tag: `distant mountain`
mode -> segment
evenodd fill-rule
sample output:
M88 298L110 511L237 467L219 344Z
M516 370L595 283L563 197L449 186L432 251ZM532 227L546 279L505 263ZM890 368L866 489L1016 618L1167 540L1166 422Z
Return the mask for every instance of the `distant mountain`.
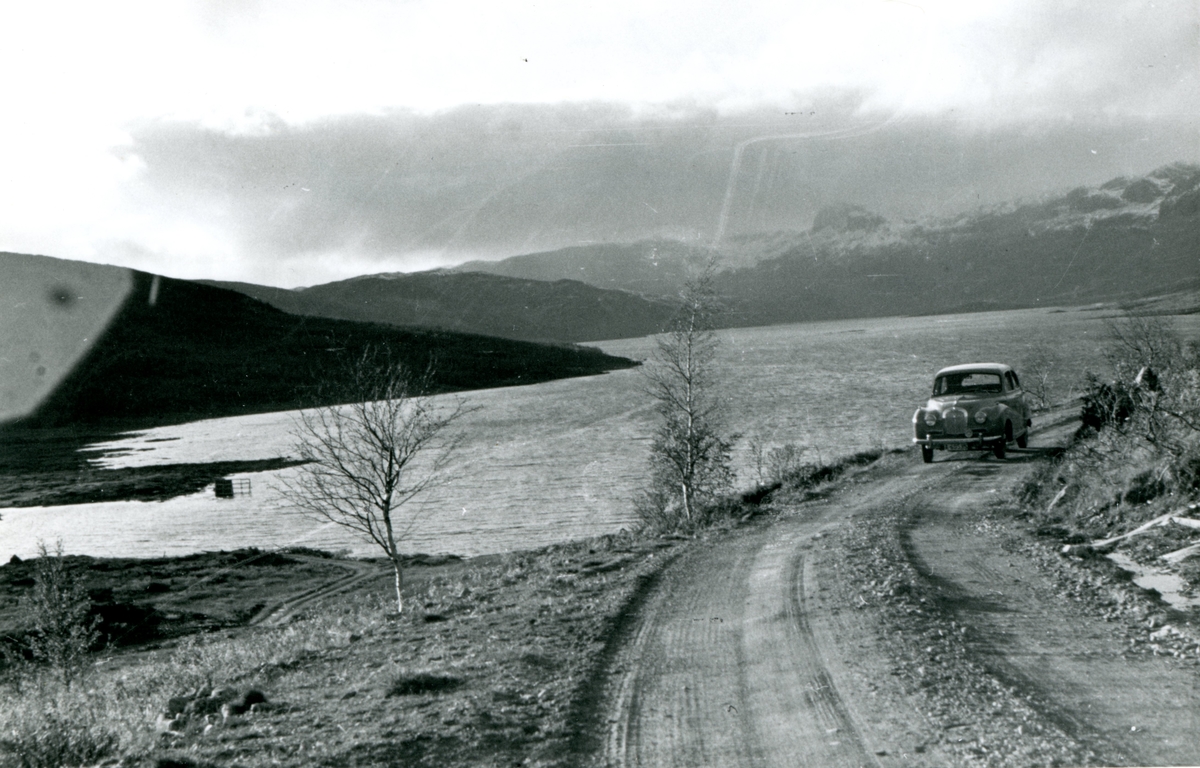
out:
M18 254L0 254L0 317L6 330L0 348L9 364L0 366L0 421L35 427L108 423L166 423L343 401L350 397L344 364L358 357L366 346L386 348L403 362L422 370L433 360L437 387L449 391L530 383L627 367L635 363L577 345L547 345L469 334L291 315L234 291L117 268Z
M577 280L555 279L551 282L477 273L462 273L438 270L418 273L369 275L303 289L289 290L238 283L205 282L235 290L293 314L452 330L522 340L576 342L642 336L660 331L675 309L671 303L598 287Z
M495 262L471 261L449 270L458 273L481 273L542 281L577 280L599 287L627 291L647 296L671 296L677 294L684 281L701 269L708 261L719 257L719 252L706 247L669 240L653 240L627 244L595 244L569 247L554 251L516 256Z
M814 234L828 230L839 232L863 231L867 232L876 231L887 224L886 219L859 206L850 204L842 204L824 207L815 215L811 230Z
M787 251L809 236L796 230L730 236L719 249L695 243L658 239L625 244L619 243L590 244L511 257L498 261L470 261L447 270L453 272L472 272L546 281L569 279L582 281L595 286L631 292L646 296L670 298L676 297L685 281L699 273L711 262L720 270L748 267Z
M954 312L1126 299L1200 286L1200 167L1176 163L1138 179L1115 179L1096 189L1081 188L1040 201L986 210L949 221L881 226L870 229L828 229L813 233L809 241L753 267L719 274L718 288L738 305L737 324L755 325L818 319Z
M471 262L456 268L535 279L556 279L569 275L595 285L659 296L675 295L685 279L711 260L717 265L717 287L736 310L729 322L738 325L759 325L819 319L953 312L1123 299L1200 286L1200 166L1176 163L1139 178L1117 178L1095 188L1081 188L1033 202L1011 203L940 221L893 222L850 203L827 207L818 213L810 230L730 237L717 248L670 241L584 246L514 257L492 263Z
M1128 299L1200 286L1200 166L1175 163L1138 178L1117 178L1095 188L1083 187L1035 201L1006 204L943 220L892 222L854 203L833 204L818 211L811 228L729 236L718 247L672 240L583 245L425 273L373 275L294 291L242 284L221 284L294 314L473 332L515 339L586 341L652 334L664 327L683 283L711 263L716 267L715 285L732 309L725 323L742 326L857 317L940 313Z

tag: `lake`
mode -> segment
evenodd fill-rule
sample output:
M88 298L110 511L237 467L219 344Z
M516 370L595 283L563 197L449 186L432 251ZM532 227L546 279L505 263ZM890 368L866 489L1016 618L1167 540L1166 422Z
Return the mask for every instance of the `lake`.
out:
M1052 352L1062 394L1088 370L1103 370L1109 311L1043 309L941 316L824 322L722 331L718 370L733 430L742 433L735 457L741 487L755 483L747 438L756 437L770 447L793 443L805 450L805 461L826 461L870 447L902 447L910 444L912 411L927 395L936 368L966 361L1008 362L1018 367L1037 348ZM535 385L468 392L457 396L478 409L458 423L465 435L452 482L405 508L416 517L404 551L474 555L530 548L566 540L615 532L633 526L632 499L643 482L654 416L637 369ZM361 555L379 554L348 531L295 514L279 499L278 484L293 469L247 475L252 495L218 500L212 490L161 502L116 502L3 510L0 522L0 558L34 555L38 540L61 540L67 553L145 557L254 546L262 548L302 545ZM113 467L271 458L291 454L294 412L208 420L147 430L103 444L102 465ZM643 360L655 348L653 338L595 343L609 353ZM1200 338L1200 317L1176 318L1185 336Z

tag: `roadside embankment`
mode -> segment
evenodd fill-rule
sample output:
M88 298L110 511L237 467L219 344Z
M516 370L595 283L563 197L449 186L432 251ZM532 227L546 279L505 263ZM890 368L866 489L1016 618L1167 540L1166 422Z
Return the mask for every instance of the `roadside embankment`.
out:
M1196 610L1175 610L1155 593L1134 585L1129 574L1104 557L1063 554L1060 538L1015 498L1055 459L1049 457L1002 467L998 462L963 462L942 482L908 498L897 498L837 530L832 548L841 554L828 562L833 601L852 604L888 661L888 674L897 680L927 725L920 751L931 764L1193 764L1200 756L1194 738L1200 663L1200 617Z

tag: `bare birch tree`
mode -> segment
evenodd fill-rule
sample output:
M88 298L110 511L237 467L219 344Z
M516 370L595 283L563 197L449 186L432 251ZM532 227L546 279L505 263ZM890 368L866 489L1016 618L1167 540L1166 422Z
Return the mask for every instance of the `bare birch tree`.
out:
M369 350L352 366L350 391L354 402L305 410L297 418L294 433L297 456L305 462L281 490L286 500L300 511L350 529L382 549L394 568L397 611L403 613L403 557L398 547L419 524L419 511L404 506L419 494L446 480L445 472L462 437L448 433L449 426L471 410L461 400L446 404L436 403L426 394L432 390L431 370L419 375L383 354Z
M650 462L650 486L636 502L642 520L653 528L691 530L703 523L701 516L707 506L732 488L733 474L729 463L733 440L724 433L725 409L717 390L714 369L715 357L719 344L713 327L719 308L713 288L711 267L695 280L688 283L682 293L680 306L669 330L659 338L657 350L644 369L647 392L653 400L660 420L652 442Z

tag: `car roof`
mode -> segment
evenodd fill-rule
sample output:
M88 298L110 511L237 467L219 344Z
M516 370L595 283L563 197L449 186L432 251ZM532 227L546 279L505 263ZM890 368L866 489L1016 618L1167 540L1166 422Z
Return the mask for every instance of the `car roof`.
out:
M1007 371L1012 371L1011 367L1005 364L995 363L970 363L951 366L941 369L937 372L936 376L940 376L944 374L957 373L970 371L1002 374Z

